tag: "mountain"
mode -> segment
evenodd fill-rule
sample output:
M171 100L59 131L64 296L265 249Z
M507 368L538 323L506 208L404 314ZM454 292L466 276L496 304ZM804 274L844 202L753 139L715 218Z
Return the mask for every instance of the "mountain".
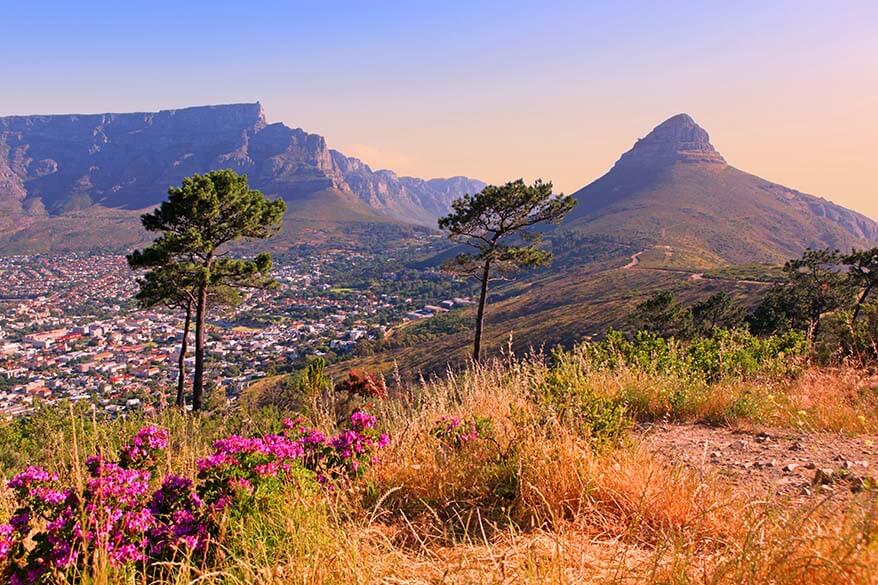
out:
M518 353L571 344L586 337L602 334L608 327L625 328L636 305L657 290L671 290L686 306L722 290L746 305L756 302L778 275L777 265L800 254L805 247L867 247L878 243L878 224L868 218L823 199L773 183L732 167L710 142L708 134L689 115L679 114L662 123L620 157L611 170L574 194L579 203L557 232L547 232L556 260L551 269L526 273L522 278L496 285L492 290L483 345L495 353L509 344ZM471 331L467 330L346 362L335 367L412 371L444 372L451 363L464 363L470 353ZM439 254L424 262L436 264L448 255Z
M185 176L220 168L231 168L249 176L251 185L272 196L279 196L292 203L291 209L329 221L394 221L435 226L436 218L447 210L450 199L481 189L485 184L465 177L425 180L398 176L390 171L374 171L363 162L328 148L324 137L278 123L268 123L262 105L255 103L196 107L148 113L0 117L0 214L0 230L13 230L57 216L69 217L97 207L113 210L140 210L164 200L169 186L179 184ZM337 218L326 212L330 210L341 213Z
M667 119L622 155L609 172L575 193L578 205L565 222L566 227L586 238L624 240L648 250L659 248L677 255L677 261L693 267L760 262L778 262L799 254L806 247L829 247L843 249L872 245L878 241L878 222L821 198L799 192L737 169L727 163L710 142L708 134L688 114L680 114Z
M426 180L410 177L400 177L390 170L373 171L369 166L358 159L346 156L335 150L330 150L333 161L340 172L349 189L356 194L372 208L394 217L406 218L412 221L433 227L438 217L447 213L450 208L451 201L467 193L475 193L482 190L486 185L481 181L460 176L451 178Z

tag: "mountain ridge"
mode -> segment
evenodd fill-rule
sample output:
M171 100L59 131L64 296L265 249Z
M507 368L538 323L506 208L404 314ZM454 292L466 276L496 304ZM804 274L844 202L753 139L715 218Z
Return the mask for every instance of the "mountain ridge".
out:
M475 179L459 178L422 180L398 176L391 171L373 171L368 165L329 148L324 137L279 122L269 123L263 106L259 102L191 107L153 112L16 116L0 117L0 210L19 218L55 216L96 206L125 210L146 208L163 200L168 187L195 173L226 167L248 175L252 185L270 195L292 200L318 193L353 195L377 216L385 216L401 222L433 225L452 198L464 194L457 189L479 190L485 184Z

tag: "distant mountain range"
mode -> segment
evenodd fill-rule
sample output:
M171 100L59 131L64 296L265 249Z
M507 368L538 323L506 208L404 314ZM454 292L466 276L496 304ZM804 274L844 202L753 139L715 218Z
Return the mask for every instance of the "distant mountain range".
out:
M564 225L579 234L594 239L620 239L673 251L692 267L782 261L799 254L806 247L828 247L846 249L871 245L878 241L878 222L821 198L799 192L731 167L710 142L708 134L688 114L680 114L667 119L622 155L610 171L574 194L579 203Z
M761 297L778 271L762 263L776 265L799 255L805 247L861 248L878 245L878 224L869 218L822 199L777 184L733 168L711 144L707 133L689 115L681 114L664 121L621 156L609 172L576 192L577 206L561 226L561 232L549 235L557 259L552 269L533 273L494 289L487 317L485 345L493 352L511 342L515 351L573 343L588 336L601 335L608 327L625 328L636 304L657 290L670 290L686 305L721 290L748 304ZM445 372L448 361L461 363L470 355L471 331L462 331L389 352L378 353L343 364L345 368L359 367L390 370L397 366L403 371ZM435 264L451 254L446 253L430 259Z
M268 121L260 103L196 107L148 113L0 117L0 252L46 251L141 243L147 236L138 228L138 211L163 201L169 186L179 184L185 176L226 167L248 175L252 186L288 201L288 225L406 224L436 227L436 218L447 212L452 199L481 190L485 183L465 177L426 180L400 176L389 170L372 170L366 163L328 148L324 137ZM563 227L584 241L621 243L625 248L662 249L687 267L782 261L809 247L859 248L878 242L878 223L819 197L807 195L735 169L712 147L707 133L684 113L664 121L620 158L611 171L575 193L579 203ZM589 256L571 244L567 254ZM300 232L287 230L287 241L294 242Z
M328 148L324 137L278 123L268 124L263 107L257 103L196 107L148 113L81 115L13 116L0 118L0 209L6 222L0 228L12 229L31 219L74 214L96 208L135 210L155 205L165 198L169 186L179 184L185 176L220 168L231 168L249 176L251 185L270 195L298 203L293 208L303 210L312 205L347 211L338 219L387 220L435 226L436 218L447 211L450 201L467 192L474 193L483 188L484 182L464 177L426 180L399 176L388 170L373 171L366 163Z

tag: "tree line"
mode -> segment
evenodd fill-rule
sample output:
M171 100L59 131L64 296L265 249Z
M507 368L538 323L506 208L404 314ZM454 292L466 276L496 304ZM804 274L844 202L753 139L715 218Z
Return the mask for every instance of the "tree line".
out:
M708 334L714 329L746 327L754 334L765 336L800 330L811 340L829 339L841 345L845 352L861 351L872 343L871 319L862 318L869 312L878 291L878 247L867 250L853 250L847 254L831 249L807 249L801 257L786 262L783 268L784 279L767 290L758 303L751 308L724 292L719 292L690 306L683 306L670 291L658 291L636 307L630 320L631 326L667 337L682 339ZM833 324L824 332L827 320Z

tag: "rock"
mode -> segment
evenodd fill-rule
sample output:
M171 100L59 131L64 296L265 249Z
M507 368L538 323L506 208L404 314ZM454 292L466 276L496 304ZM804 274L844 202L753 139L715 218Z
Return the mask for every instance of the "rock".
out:
M718 451L714 451L709 454L711 459L718 459L721 457L722 453Z
M794 471L798 466L798 464L794 463L788 463L781 469L785 472L789 473Z
M770 438L771 438L769 434L764 432L759 432L755 437L756 442L760 443L764 443L770 440Z
M687 114L679 114L670 118L655 128L646 136L636 142L633 148L624 154L618 162L617 166L640 165L655 166L677 162L692 163L712 163L723 166L727 163L710 142L708 133L703 129Z
M811 470L816 469L816 465L814 462L808 461L810 462L805 463L804 467L809 470Z
M835 475L834 470L830 468L821 468L816 471L813 479L812 480L812 485L827 485L831 483L834 479Z
M867 478L859 477L852 477L849 482L851 491L853 493L859 493L864 491L870 487L870 483Z

